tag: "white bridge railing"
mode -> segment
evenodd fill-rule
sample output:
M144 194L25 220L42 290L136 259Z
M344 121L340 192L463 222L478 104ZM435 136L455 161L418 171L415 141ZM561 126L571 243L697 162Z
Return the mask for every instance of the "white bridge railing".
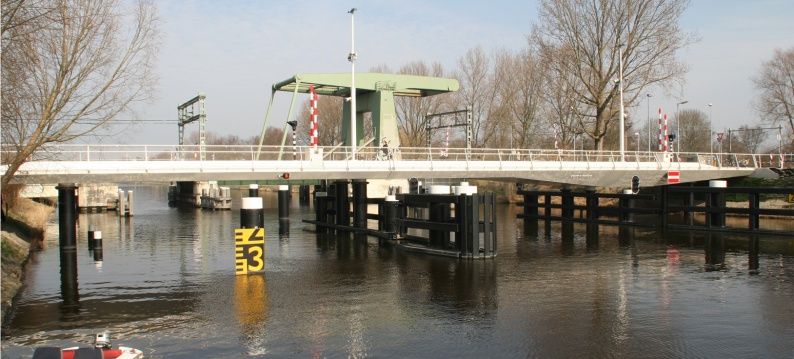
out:
M624 162L687 163L693 163L720 168L742 168L783 167L794 162L794 154L701 153L667 153L640 151L626 151L623 160L617 151L526 149L502 149L484 148L480 149L450 148L402 148L392 149L366 147L357 149L355 160L416 161L458 161L475 162L479 161L562 162L585 162L589 163ZM308 146L295 147L265 146L261 148L254 145L207 145L202 150L199 146L147 145L109 145L105 144L79 145L43 145L28 162L45 161L273 161L281 157L281 161L311 161ZM321 155L322 161L353 161L350 147L336 146L332 147L318 147L325 152ZM9 150L10 146L2 145L2 164L16 151Z

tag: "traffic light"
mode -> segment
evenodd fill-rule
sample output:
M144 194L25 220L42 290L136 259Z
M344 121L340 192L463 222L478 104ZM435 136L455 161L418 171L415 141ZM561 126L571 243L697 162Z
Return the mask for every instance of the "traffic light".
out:
M636 194L639 192L640 184L640 180L638 176L633 176L631 182L631 189L634 194Z

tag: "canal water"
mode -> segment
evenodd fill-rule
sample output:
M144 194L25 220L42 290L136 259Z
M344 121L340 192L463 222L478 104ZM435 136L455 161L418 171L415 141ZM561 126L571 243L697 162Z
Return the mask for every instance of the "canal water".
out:
M314 217L310 209L298 207L297 195L293 197L289 237L279 238L275 194L266 194L266 272L247 276L234 275L233 229L239 224L239 210L215 212L167 207L166 187L136 187L135 218L119 220L114 213L80 214L79 223L77 293L60 282L57 221L50 227L45 249L31 258L26 285L2 334L2 358L29 358L35 346L88 344L95 332L109 331L115 343L142 349L149 358L336 357L446 358L451 357L616 357L639 358L743 357L794 358L794 242L778 238L761 239L760 271L749 272L745 238L727 236L720 248L726 249L723 265L706 265L706 234L662 235L636 230L631 238L620 236L616 227L602 227L597 244L586 242L585 226L574 226L573 238L562 238L558 222L546 233L541 222L539 237L525 238L515 216L521 209L507 205L498 207L498 256L495 260L465 261L421 255L378 246L375 239L315 235L300 219ZM104 232L103 262L96 262L87 248L86 232L89 224Z

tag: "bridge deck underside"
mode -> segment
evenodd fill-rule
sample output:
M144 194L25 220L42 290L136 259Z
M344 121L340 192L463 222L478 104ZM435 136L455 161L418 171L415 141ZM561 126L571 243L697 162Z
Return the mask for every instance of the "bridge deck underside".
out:
M563 184L606 187L624 187L629 185L632 176L639 176L643 187L667 184L667 170L680 171L680 183L722 178L746 176L754 172L754 168L723 168L697 163L619 162L515 161L325 161L87 161L49 161L30 162L23 165L15 177L16 183L36 183L40 184L72 182L76 183L135 182L205 181L212 180L249 180L278 179L286 172L291 180L316 179L404 179L410 177L444 179L485 179L509 181L543 181Z

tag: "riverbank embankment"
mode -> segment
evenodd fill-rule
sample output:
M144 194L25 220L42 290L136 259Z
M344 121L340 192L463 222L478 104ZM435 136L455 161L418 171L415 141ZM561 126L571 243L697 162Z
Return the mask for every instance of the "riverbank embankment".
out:
M54 211L54 207L44 204L38 203L26 198L15 198L12 203L8 203L8 208L3 217L2 230L2 259L1 298L2 309L0 315L0 322L5 320L7 311L11 308L14 299L24 283L25 267L32 251L40 249L46 233L47 224Z

